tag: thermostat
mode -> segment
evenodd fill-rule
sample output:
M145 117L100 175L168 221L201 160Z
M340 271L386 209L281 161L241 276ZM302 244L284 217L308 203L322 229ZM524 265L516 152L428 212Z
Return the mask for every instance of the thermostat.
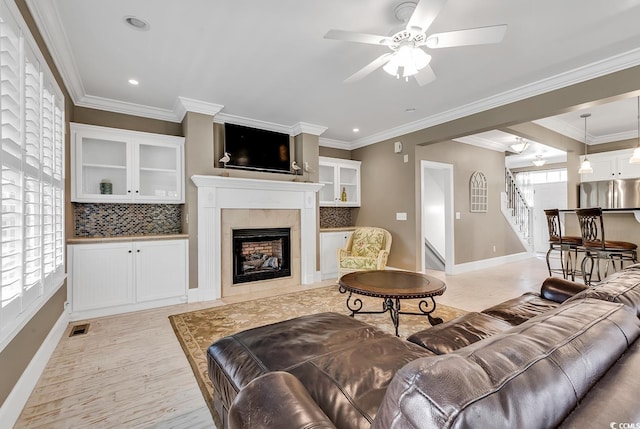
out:
M398 141L394 143L394 152L397 153L401 153L403 148L402 142Z

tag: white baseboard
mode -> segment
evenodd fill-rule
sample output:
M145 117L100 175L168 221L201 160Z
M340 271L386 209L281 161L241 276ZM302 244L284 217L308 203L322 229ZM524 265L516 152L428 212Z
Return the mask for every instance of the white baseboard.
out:
M205 290L198 288L189 288L188 291L188 298L187 302L189 303L207 301L215 300L221 298L215 296L215 292L212 290Z
M446 273L452 275L465 273L477 270L492 268L504 264L523 260L535 257L535 253L524 252L493 258L470 262L469 263L457 264L452 267L451 273Z
M187 303L187 296L182 295L180 296L160 299L132 304L102 308L76 311L72 311L69 316L70 321L75 321L107 316L131 312L151 309L166 306Z
M0 429L8 428L12 428L18 419L28 399L36 385L49 360L60 340L67 328L70 321L68 313L63 312L52 328L49 333L12 390L0 409Z

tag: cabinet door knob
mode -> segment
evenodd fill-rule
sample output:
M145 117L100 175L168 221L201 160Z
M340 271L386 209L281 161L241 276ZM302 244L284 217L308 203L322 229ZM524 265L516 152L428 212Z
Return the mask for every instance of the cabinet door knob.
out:
M129 250L128 253L132 253L132 250Z
M135 193L139 193L139 190L136 190Z
M138 248L137 253L140 253L140 249L139 250Z
M131 193L131 190L127 190L127 193Z

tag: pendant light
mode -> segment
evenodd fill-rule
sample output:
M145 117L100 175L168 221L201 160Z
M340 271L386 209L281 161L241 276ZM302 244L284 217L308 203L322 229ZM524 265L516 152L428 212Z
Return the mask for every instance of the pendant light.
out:
M589 113L585 113L579 116L584 119L585 124L583 129L585 130L584 135L585 153L585 157L578 171L579 174L585 174L592 173L593 171L591 164L587 157L588 146L587 143L587 118L592 115Z
M633 154L629 161L629 163L634 164L640 164L640 96L637 98L638 102L637 101L638 109L638 114L637 118L638 122L638 142L636 147L633 152Z

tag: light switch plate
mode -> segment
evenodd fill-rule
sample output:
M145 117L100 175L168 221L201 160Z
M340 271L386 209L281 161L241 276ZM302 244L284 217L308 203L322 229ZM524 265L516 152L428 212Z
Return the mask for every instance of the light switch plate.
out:
M396 220L400 220L404 221L407 220L407 213L405 212L400 212L396 213Z

